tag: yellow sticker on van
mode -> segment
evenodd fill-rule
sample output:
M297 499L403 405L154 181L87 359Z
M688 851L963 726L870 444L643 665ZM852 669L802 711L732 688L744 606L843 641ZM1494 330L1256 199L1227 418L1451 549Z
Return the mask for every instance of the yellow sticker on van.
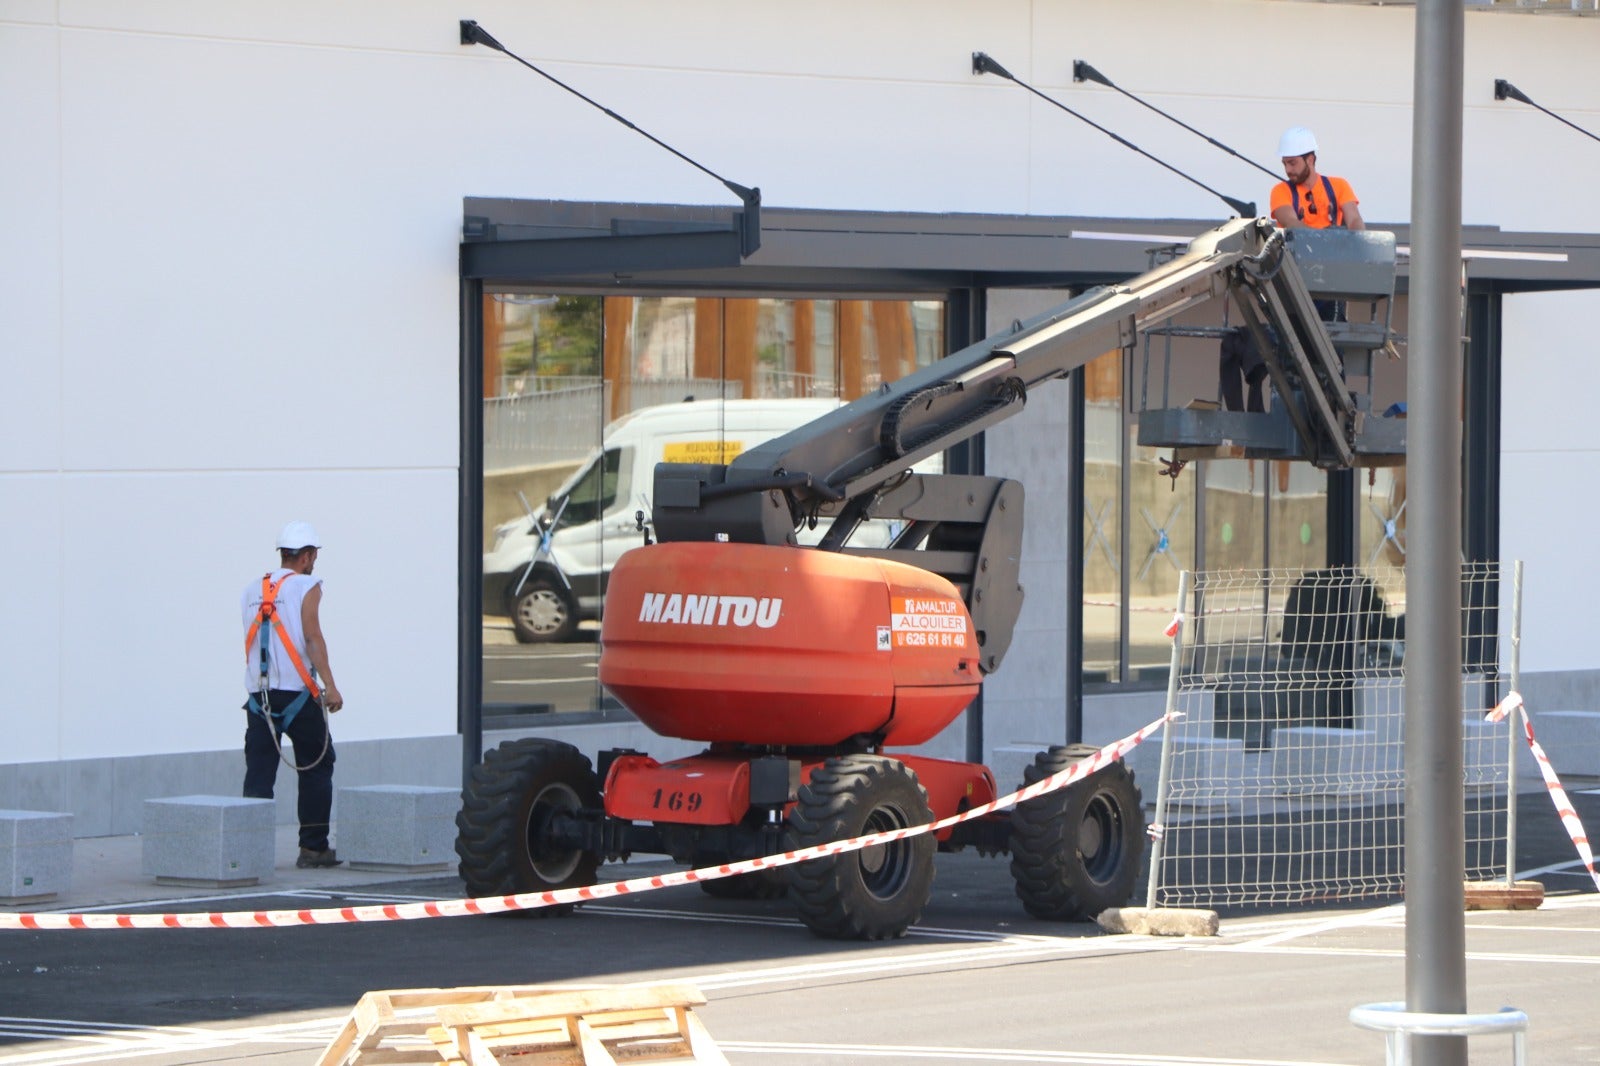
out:
M744 441L735 439L721 441L711 440L668 442L663 445L663 461L670 463L728 464L744 450Z

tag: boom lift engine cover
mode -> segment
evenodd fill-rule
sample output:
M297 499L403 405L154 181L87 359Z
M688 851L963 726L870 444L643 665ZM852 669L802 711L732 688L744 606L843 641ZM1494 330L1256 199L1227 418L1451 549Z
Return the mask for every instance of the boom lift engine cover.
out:
M960 593L948 580L908 564L834 553L754 545L685 542L637 548L622 557L612 575L603 632L602 682L655 733L698 741L737 740L750 745L842 745L861 735L887 745L916 745L932 739L973 701L980 687L977 637Z

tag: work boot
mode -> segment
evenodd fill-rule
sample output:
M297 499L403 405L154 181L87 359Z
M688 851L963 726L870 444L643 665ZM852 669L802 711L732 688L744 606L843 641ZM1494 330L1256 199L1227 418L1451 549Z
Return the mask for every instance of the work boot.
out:
M334 849L330 848L322 850L308 849L301 847L296 863L297 868L330 868L341 864L342 860L338 859Z

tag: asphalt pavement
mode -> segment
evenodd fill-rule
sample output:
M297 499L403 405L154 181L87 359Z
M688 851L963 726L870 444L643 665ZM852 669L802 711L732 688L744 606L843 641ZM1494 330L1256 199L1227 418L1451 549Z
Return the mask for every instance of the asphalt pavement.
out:
M939 856L933 897L921 922L903 940L874 944L829 942L810 936L783 901L717 901L690 885L586 906L567 918L483 917L274 929L0 932L0 1066L55 1066L72 1062L311 1064L364 992L381 989L513 984L601 985L673 979L697 985L710 1001L698 1012L731 1063L991 1062L1319 1066L1383 1061L1383 1038L1348 1022L1351 1007L1405 996L1405 910L1386 900L1342 907L1224 912L1220 936L1195 940L1107 935L1091 924L1053 924L1027 918L1014 896L1005 862L969 853ZM1519 810L1519 869L1545 881L1549 898L1538 911L1472 913L1466 916L1469 1010L1521 1007L1530 1014L1530 1062L1585 1065L1600 1061L1593 981L1600 958L1600 899L1544 797L1526 796ZM464 891L456 876L294 869L294 830L283 830L270 883L218 893L158 886L140 874L138 837L79 840L71 891L44 910L183 911L302 909L456 898ZM1506 1062L1508 1037L1473 1038L1473 1062ZM673 868L648 860L602 868L605 875L622 879ZM1574 800L1587 825L1600 825L1600 794L1575 789Z

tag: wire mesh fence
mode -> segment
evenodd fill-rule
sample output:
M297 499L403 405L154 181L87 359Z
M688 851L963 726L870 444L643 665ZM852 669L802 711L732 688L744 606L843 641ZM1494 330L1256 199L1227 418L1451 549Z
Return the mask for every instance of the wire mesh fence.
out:
M1190 575L1178 673L1169 691L1173 709L1181 713L1137 770L1145 781L1159 780L1160 839L1152 850L1151 905L1240 905L1397 896L1403 892L1404 838L1403 583L1396 572L1338 569L1205 572ZM1462 585L1465 878L1491 879L1505 874L1511 725L1483 721L1500 692L1500 567L1474 563L1463 568Z

